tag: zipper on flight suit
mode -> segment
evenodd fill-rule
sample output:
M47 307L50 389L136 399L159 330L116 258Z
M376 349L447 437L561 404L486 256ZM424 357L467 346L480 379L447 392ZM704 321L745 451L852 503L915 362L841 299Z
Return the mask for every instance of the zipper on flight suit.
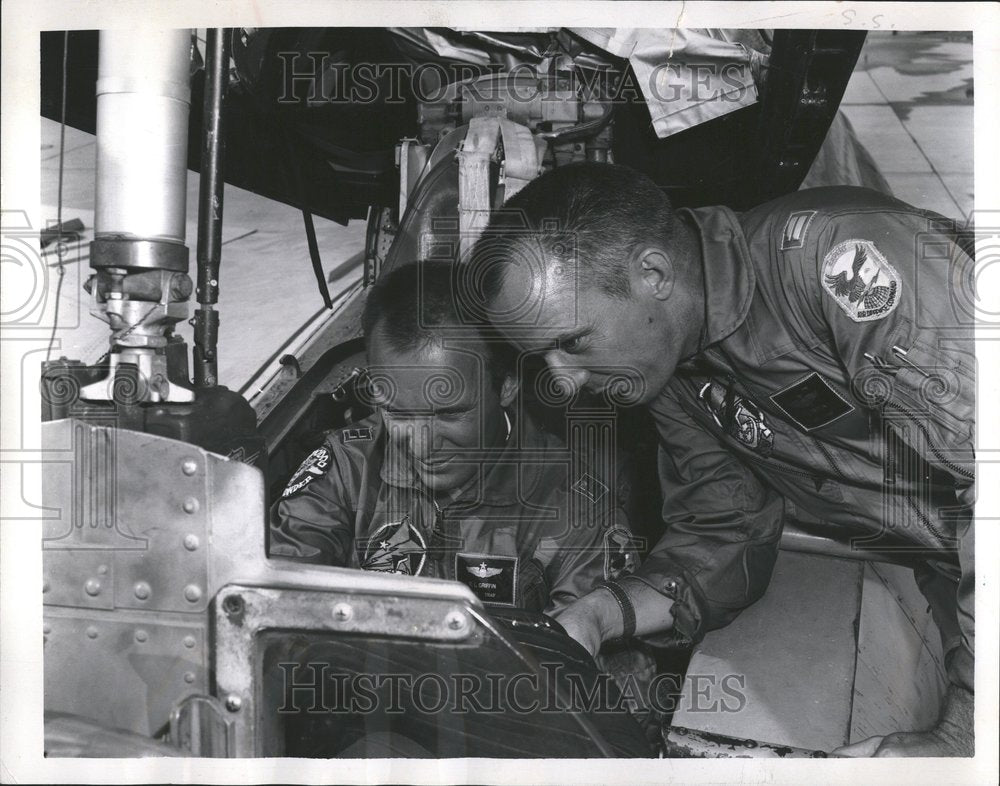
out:
M931 441L929 432L920 420L916 413L894 402L888 400L883 403L883 407L892 409L907 416L921 432L930 451L940 463L961 477L971 480L975 479L974 473L968 471L946 458ZM878 356L865 352L864 357L870 361L876 368L893 376L899 371L899 366L893 366ZM926 377L930 377L924 370L906 358L908 352L895 344L891 349L899 360Z
M449 541L453 539L447 531L447 521L441 508L435 498L430 497L435 510L435 516L428 548L428 557L437 562L441 569L442 577L448 579L454 579L453 560L447 558L450 556Z

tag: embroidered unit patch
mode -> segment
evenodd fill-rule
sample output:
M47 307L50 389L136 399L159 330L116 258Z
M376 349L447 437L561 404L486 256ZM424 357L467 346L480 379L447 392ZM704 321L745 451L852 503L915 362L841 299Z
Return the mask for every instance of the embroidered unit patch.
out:
M425 539L419 528L411 526L408 514L401 521L383 524L368 538L359 544L359 549L362 553L359 566L364 570L410 575L420 575L426 561L427 547Z
M728 394L726 386L712 379L704 385L699 392L699 397L718 425L724 432L755 452L766 457L772 453L774 440L773 432L766 423L763 412L750 400L736 393Z
M638 548L641 541L625 529L618 527L613 527L604 535L604 574L605 580L613 580L634 572L638 564Z
M825 255L822 270L822 286L852 321L860 322L882 319L894 310L898 304L901 282L897 272L876 247L873 241L853 239L839 244Z
M324 475L331 465L331 454L327 448L322 447L313 451L300 466L289 482L282 494L284 499L299 491L318 477Z

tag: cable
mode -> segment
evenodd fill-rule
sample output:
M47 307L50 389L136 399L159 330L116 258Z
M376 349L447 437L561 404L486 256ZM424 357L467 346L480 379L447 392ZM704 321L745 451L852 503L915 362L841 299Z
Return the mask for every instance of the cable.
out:
M58 280L55 295L55 303L52 330L46 353L46 363L50 360L58 326L61 291L65 273L64 257L66 248L63 241L62 216L65 140L67 92L68 38L68 31L64 31L61 96L60 137L57 206L57 229L56 250L58 262Z

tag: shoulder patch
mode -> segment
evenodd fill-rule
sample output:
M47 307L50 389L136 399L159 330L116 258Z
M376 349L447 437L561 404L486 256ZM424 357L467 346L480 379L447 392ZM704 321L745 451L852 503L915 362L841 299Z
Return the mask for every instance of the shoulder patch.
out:
M641 540L633 536L631 532L619 527L611 527L604 536L604 580L614 580L633 573L638 565L639 548L642 544Z
M358 427L354 428L348 428L343 430L341 439L343 444L358 441L371 441L373 438L373 429L370 427Z
M901 281L897 272L870 240L852 239L840 243L825 255L821 272L822 285L827 294L833 298L850 319L857 322L879 320L890 314L898 305Z
M799 211L789 215L782 234L780 249L787 250L800 248L804 245L806 233L811 222L818 211Z
M329 450L324 446L313 451L300 466L289 482L282 494L282 498L286 498L299 491L317 478L325 474L331 465L331 455Z

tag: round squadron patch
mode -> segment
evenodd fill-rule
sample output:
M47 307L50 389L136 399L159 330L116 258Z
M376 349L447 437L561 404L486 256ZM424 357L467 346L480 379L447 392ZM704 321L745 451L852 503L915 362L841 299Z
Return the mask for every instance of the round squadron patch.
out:
M299 491L315 479L325 474L331 464L331 455L329 450L324 446L313 451L300 466L289 482L282 494L284 499Z
M822 286L852 321L860 322L882 319L896 308L900 293L900 278L897 272L878 250L872 241L853 239L839 244L827 253L824 259L822 271Z

